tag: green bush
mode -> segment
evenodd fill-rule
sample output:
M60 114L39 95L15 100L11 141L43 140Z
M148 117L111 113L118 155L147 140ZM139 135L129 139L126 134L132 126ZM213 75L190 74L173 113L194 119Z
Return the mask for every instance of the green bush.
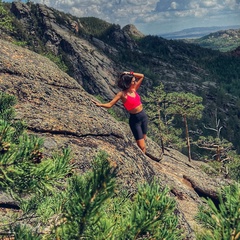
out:
M2 2L2 0L0 0L0 30L3 29L5 31L11 31L13 30L13 26L12 22L13 20L9 13L9 12L5 7Z
M197 240L236 240L240 238L240 189L238 184L233 184L225 187L219 195L219 204L215 203L210 199L205 200L206 206L201 206L197 215L196 218L202 226L202 230L198 230L197 235Z
M10 190L14 193L22 195L22 194L48 191L52 186L56 186L61 179L64 179L67 174L72 171L70 165L69 167L70 155L69 150L64 150L62 156L53 156L52 159L45 159L42 152L43 140L34 136L29 135L24 132L25 124L20 121L14 121L15 112L13 107L16 102L15 97L0 92L0 168L0 189L6 191Z
M10 195L15 201L17 205L22 211L11 219L11 223L3 225L4 230L12 235L11 230L22 235L30 236L27 232L23 233L26 228L24 227L17 227L21 218L21 214L27 220L34 222L32 219L37 219L37 212L39 208L48 197L52 196L55 191L62 186L67 176L71 173L72 169L70 162L70 152L68 149L64 150L62 155L53 154L52 158L45 158L42 152L43 140L25 133L25 124L20 121L14 121L15 112L13 107L16 102L16 97L0 92L0 191ZM25 238L17 237L14 239L29 239ZM6 219L2 219L5 223Z
M166 239L171 240L183 239L181 231L178 227L178 221L177 217L174 213L175 205L175 201L168 196L168 189L161 189L158 182L154 181L150 184L145 184L140 186L136 194L130 198L127 194L119 194L109 198L113 193L113 185L108 181L112 179L112 176L106 181L99 181L100 186L106 187L93 188L95 180L93 181L87 177L89 184L86 185L83 180L71 184L71 198L67 196L66 204L64 208L66 212L63 215L66 219L65 223L56 230L57 236L61 239L79 239L79 237L86 239L94 239L98 240L113 239ZM108 169L106 160L102 159L102 163ZM97 177L96 168L91 175ZM104 168L100 166L101 172L102 172Z

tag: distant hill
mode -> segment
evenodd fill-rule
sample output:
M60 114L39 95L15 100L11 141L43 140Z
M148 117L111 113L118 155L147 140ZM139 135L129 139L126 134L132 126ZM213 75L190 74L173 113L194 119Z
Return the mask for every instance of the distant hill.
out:
M239 29L235 29L223 30L213 33L210 34L206 36L202 37L198 39L188 39L185 41L189 43L193 43L197 44L202 47L209 48L214 50L218 50L222 52L225 52L234 50L240 46L240 26Z
M222 30L235 29L240 29L240 25L234 25L232 26L224 26L218 27L220 26L206 27L200 27L194 28L184 29L180 31L163 34L162 34L157 35L166 39L187 39L192 38L190 39L196 38L200 38L209 34L212 33Z

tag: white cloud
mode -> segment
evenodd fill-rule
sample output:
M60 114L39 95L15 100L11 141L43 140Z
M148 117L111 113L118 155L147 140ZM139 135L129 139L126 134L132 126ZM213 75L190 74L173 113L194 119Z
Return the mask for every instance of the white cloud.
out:
M172 2L171 5L172 10L173 9L177 9L178 5L176 2Z
M128 0L127 3L137 6L141 6L146 5L151 1L145 0Z
M238 0L227 0L223 1L223 7L230 8L228 9L235 10L233 9L240 11L240 1Z
M206 8L213 7L214 7L218 5L217 1L215 0L203 0L201 4L203 7L208 7Z
M202 24L215 25L235 25L240 24L240 0L33 0L33 2L45 4L58 10L70 13L78 17L94 16L112 23L119 24L123 26L130 23L135 24L137 28L140 27L140 30L147 34L155 28L157 32L160 25L162 29L165 28L165 32L169 31L169 25L173 29L178 30L193 26L205 26Z

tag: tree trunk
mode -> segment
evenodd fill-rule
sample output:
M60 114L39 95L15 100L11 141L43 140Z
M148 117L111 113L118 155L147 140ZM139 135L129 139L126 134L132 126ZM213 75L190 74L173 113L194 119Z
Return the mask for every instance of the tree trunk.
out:
M216 161L220 162L220 147L218 144L216 152Z
M190 163L191 161L191 150L189 136L188 125L186 115L182 116L184 117L185 128L186 132L186 138L188 150L188 157Z
M160 134L160 139L161 145L162 153L164 153L164 144L162 134L162 130L160 125L161 119L160 115L161 117L160 113L161 109L160 111L160 105L158 105L158 110L159 108L158 115L159 126Z

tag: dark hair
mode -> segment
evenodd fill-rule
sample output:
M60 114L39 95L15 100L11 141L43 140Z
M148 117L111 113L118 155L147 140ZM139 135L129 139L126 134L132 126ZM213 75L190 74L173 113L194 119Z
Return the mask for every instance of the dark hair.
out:
M126 90L127 89L131 86L132 78L134 77L133 74L128 74L122 73L119 78L118 82L117 83L118 87L122 89L122 90Z

